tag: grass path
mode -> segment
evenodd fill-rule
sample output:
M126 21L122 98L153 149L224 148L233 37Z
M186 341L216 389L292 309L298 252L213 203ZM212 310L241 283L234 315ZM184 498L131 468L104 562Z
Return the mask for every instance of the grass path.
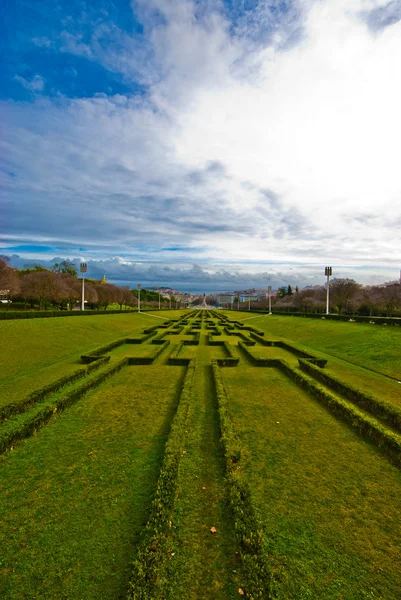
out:
M174 555L170 562L169 577L169 599L193 600L203 598L219 600L237 597L234 571L238 570L233 524L225 502L224 483L224 467L221 451L217 409L212 379L210 353L206 343L206 335L203 329L197 355L197 370L195 374L192 417L190 424L190 433L186 448L186 452L181 461L176 515L173 524L175 530ZM214 535L210 531L211 527L215 527L217 531Z

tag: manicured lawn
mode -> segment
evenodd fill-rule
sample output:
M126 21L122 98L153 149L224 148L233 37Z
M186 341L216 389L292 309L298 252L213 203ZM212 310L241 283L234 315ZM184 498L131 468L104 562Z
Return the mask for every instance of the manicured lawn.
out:
M359 366L374 370L401 380L401 328L393 326L374 325L358 323L339 322L293 317L271 315L249 319L247 315L235 311L231 313L227 311L229 318L241 320L247 325L251 325L265 331L268 337L275 336L295 341L307 347L324 352L354 363Z
M188 333L196 313L189 311L154 313L2 322L0 327L9 336L0 353L4 378L0 387L2 404L25 396L33 390L83 366L80 356L122 337L140 337L144 329L187 315L190 322L180 334L165 336L170 343L152 366L127 366L99 385L99 376L108 373L126 356L151 356L161 348L149 339L140 344L125 344L110 351L110 362L0 424L0 435L15 447L0 457L0 600L85 600L126 598L131 569L141 532L148 519L165 446L187 368L167 365L181 340L194 338ZM262 527L272 573L275 600L398 600L401 587L401 474L381 450L366 441L273 367L254 367L237 344L241 337L224 335L213 339L226 341L239 351L239 366L219 369L229 394L227 408L244 449L238 467L249 485ZM248 575L241 562L234 521L228 501L217 399L211 374L211 360L227 356L224 346L208 346L209 331L200 316L199 346L182 346L180 357L196 358L191 396L185 396L189 419L183 422L175 448L180 457L179 472L165 471L176 494L170 529L166 518L168 570L160 573L161 597L171 600L230 599L239 597L238 588L246 588ZM329 361L324 369L344 382L401 407L401 385L383 374L396 374L401 362L399 328L330 322L275 316L251 318L244 323L266 331L265 339L286 339ZM262 358L282 358L296 370L299 359L284 349L257 344L249 349ZM47 424L29 438L15 443L20 426L42 412L47 407ZM98 385L62 413L63 405L54 403L80 388L88 390L92 381ZM230 318L246 319L249 315L228 313ZM164 548L163 531L154 538ZM151 514L160 507L156 501Z
M0 597L7 600L35 598L79 600L125 598L130 572L130 561L134 555L136 541L146 520L172 417L175 408L184 371L182 367L143 366L127 367L60 416L53 423L0 459L1 476L0 483Z
M121 337L139 334L143 328L163 323L163 320L144 313L139 314L127 314L102 315L87 317L74 317L1 321L0 326L2 343L0 347L0 370L2 374L0 382L0 406L21 399L34 390L82 367L80 356ZM180 311L161 311L158 315L168 319L183 315Z
M317 599L334 600L368 599L395 600L401 588L401 548L399 542L401 538L401 473L378 450L359 437L274 368L239 368L223 370L235 426L246 447L245 471L259 509L273 569L276 573L277 598L289 600Z

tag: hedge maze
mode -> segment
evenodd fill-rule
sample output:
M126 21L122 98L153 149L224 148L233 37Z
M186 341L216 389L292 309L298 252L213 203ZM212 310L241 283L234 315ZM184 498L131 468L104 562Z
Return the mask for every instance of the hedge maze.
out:
M124 337L81 356L82 367L16 402L3 405L0 414L0 450L9 512L1 516L3 528L0 589L2 598L123 598L133 599L246 597L254 599L285 598L367 598L392 600L401 588L400 512L401 484L401 409L342 381L325 370L327 359L313 355L302 347L215 311L185 312L181 318L157 322L135 337ZM86 553L61 519L56 525L68 538L59 545L40 529L37 542L24 532L18 502L25 497L38 504L36 515L51 512L48 501L75 511L89 529L84 541L99 562L87 564ZM57 453L59 472L68 471L82 500L76 502L61 493L41 500L27 490L42 478L50 490L55 485L53 475L37 466L47 456ZM82 442L86 458L102 454L103 441L109 449L94 481L86 465L74 472L71 457ZM104 540L82 504L89 488L98 486L99 520L105 521ZM45 563L49 554L58 566L58 576L38 576L34 561ZM119 517L108 526L109 509L120 502L125 508ZM27 477L18 477L19 459ZM116 483L116 472L132 473L124 477ZM42 544L49 545L40 558Z

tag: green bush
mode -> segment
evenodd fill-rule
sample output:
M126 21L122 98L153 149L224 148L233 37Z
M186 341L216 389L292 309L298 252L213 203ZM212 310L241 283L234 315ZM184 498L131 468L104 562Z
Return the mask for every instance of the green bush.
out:
M76 380L84 377L94 370L99 368L110 360L110 357L96 357L90 366L78 370L73 373L60 378L54 382L32 392L30 394L20 401L11 403L4 406L0 409L0 421L8 418L13 415L22 413L30 407L46 398L49 395L57 391Z
M138 311L134 310L86 310L84 311L13 311L0 311L0 320L21 319L43 318L58 317L70 317L106 315L136 312Z
M55 414L63 411L74 404L89 391L96 387L106 379L128 364L127 359L124 358L118 363L114 365L106 371L102 372L96 377L60 397L53 403L45 407L30 418L0 436L0 454L5 451L18 440L24 439L32 435L38 428L43 426L50 421Z
M316 367L312 362L304 359L299 359L299 365L301 370L307 373L334 391L340 394L363 409L369 412L373 415L384 420L390 425L401 432L401 410L352 386L340 381L337 377L330 375Z
M241 471L241 465L242 445L237 436L229 412L229 404L217 361L213 360L212 366L220 419L221 437L224 452L226 467L226 482L230 505L234 515L235 531L239 544L245 582L245 591L248 598L260 600L268 600L272 598L271 591L272 575L268 566L268 556L265 548L261 526L256 514L249 487Z
M191 405L193 380L195 371L195 360L191 359L184 381L176 414L173 420L169 436L165 448L163 464L161 468L149 520L143 531L136 556L133 562L133 567L127 600L155 600L164 596L159 583L167 564L168 557L167 543L172 530L169 526L173 513L178 477L178 469L184 446L187 430L188 417Z
M280 362L279 368L298 385L306 389L312 394L335 415L341 418L355 429L361 434L369 438L373 443L384 451L396 464L401 465L401 436L392 432L345 400L335 396L299 370L293 369L289 364L282 360Z

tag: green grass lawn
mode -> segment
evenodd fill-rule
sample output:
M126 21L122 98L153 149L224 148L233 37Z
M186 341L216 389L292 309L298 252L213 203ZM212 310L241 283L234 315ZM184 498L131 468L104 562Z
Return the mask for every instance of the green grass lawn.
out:
M161 347L153 344L152 337L141 344L125 344L110 351L110 361L84 379L73 383L0 424L0 432L11 432L48 406L50 423L0 457L0 600L80 600L125 598L139 536L147 520L167 438L186 369L168 365L168 359L183 339L194 339L188 332L196 314L192 311L155 311L153 315L147 313L0 322L7 341L0 350L2 404L24 397L33 390L83 366L79 357L122 337L140 337L144 329L187 315L190 321L181 334L165 336L171 342L152 366L126 366L61 414L52 415L56 399L107 372L125 356L150 356ZM240 463L259 512L274 576L275 600L398 600L401 587L401 519L401 475L382 452L328 413L325 408L274 368L253 367L241 348L239 367L220 369L229 393L229 405L236 431L246 448ZM168 561L167 582L163 579L163 600L231 599L239 597L238 588L244 585L232 515L227 504L219 421L210 361L227 356L223 346L209 346L205 318L202 322L199 346L182 346L180 357L197 358L188 425L179 470L176 499L169 544L173 552ZM265 339L285 339L300 345L317 356L328 359L327 372L356 387L401 407L401 385L387 376L399 372L401 332L397 328L284 317L253 317L243 323L266 331ZM284 349L256 344L251 350L260 357L282 358L297 369L298 358ZM212 339L223 340L236 347L241 337L223 335ZM246 319L248 315L228 312L230 318Z
M237 367L223 370L235 426L246 447L245 471L259 509L272 566L276 574L277 599L290 600L318 599L331 600L353 600L360 599L389 600L398 598L401 587L401 549L399 541L401 537L401 472L384 458L378 450L360 438L275 369Z
M227 311L229 318L241 320L247 325L251 325L266 332L267 337L275 336L295 341L309 348L321 351L358 365L401 380L401 327L330 321L297 317L278 316L274 315L252 318L242 313Z
M144 313L139 314L129 314L99 315L95 316L1 321L0 326L2 343L0 347L0 370L2 374L0 382L0 405L19 400L32 391L78 369L81 365L80 356L119 338L138 334L146 327L150 327L163 322L163 320ZM180 311L162 311L157 314L165 319L176 318L184 314Z
M7 600L35 598L79 600L125 598L130 572L130 561L134 554L136 541L146 520L171 421L176 405L184 371L183 367L142 366L127 367L39 432L37 436L26 441L0 459L0 597Z
M237 597L236 576L232 573L239 568L237 550L232 517L226 505L224 491L224 466L219 438L219 428L216 402L213 389L209 348L204 344L206 336L203 332L197 355L197 365L194 383L190 426L190 430L181 462L176 507L173 522L175 531L173 547L174 555L169 563L167 599L172 600L196 600L202 598L218 600ZM211 534L210 527L216 527L216 534Z

